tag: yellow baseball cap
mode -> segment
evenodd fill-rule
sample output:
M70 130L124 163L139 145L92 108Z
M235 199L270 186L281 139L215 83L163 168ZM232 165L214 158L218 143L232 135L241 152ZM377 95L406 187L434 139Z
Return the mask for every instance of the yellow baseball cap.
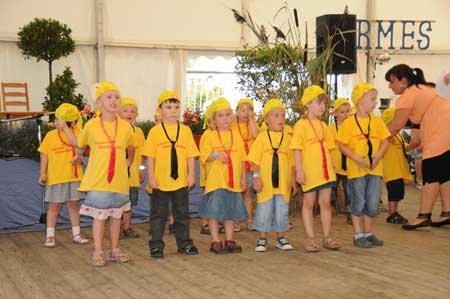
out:
M369 91L375 89L374 86L369 83L362 83L355 85L352 92L352 96L351 98L354 105L356 105L361 98Z
M342 105L346 104L350 105L349 100L346 98L339 98L334 101L334 111L337 111Z
M158 99L158 106L159 106L164 102L170 99L174 99L180 102L180 97L178 93L174 90L166 90L162 92L161 93Z
M137 109L137 103L134 99L125 97L121 99L121 103L120 104L119 109L126 105L132 105L136 107Z
M213 115L216 112L222 110L231 109L231 106L227 99L223 97L219 97L210 104L204 114L204 126L202 127L206 128L208 121Z
M313 85L306 88L303 93L301 100L302 105L304 106L313 100L317 97L322 94L325 94L325 92L320 86L316 85Z
M82 127L82 118L77 107L71 104L67 103L63 103L56 109L55 114L56 118L60 119L66 122L71 122L78 121L77 124L79 124L80 128Z
M262 116L264 118L270 111L271 110L275 108L280 108L285 109L285 105L278 99L270 99L264 106L264 108Z
M237 104L236 109L238 109L238 107L242 104L246 104L250 105L253 110L254 108L254 104L252 99L250 98L241 98Z
M392 121L395 115L395 108L391 107L386 109L385 109L382 114L382 118L386 125L390 124Z
M96 99L98 99L102 94L108 90L114 90L119 92L119 91L118 87L114 84L110 82L103 81L102 83L101 81L96 91Z

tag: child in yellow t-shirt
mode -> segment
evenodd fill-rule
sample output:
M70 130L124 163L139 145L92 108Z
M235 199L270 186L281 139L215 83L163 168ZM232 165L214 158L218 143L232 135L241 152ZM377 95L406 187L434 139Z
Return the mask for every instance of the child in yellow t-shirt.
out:
M129 193L131 205L131 208L137 205L139 190L144 179L144 173L140 166L143 165L142 150L145 140L144 134L140 128L134 126L134 124L138 115L138 109L136 101L130 98L122 98L118 113L118 114L122 119L127 121L132 126L137 145L133 162L129 167L130 185ZM126 238L138 238L139 234L131 228L132 208L130 211L123 212L123 224L120 236L121 239Z
M109 218L110 244L110 249L107 260L122 263L128 262L129 258L126 254L122 253L119 247L119 239L122 214L130 209L128 167L132 164L136 145L134 133L130 124L117 116L121 98L118 88L114 84L107 82L101 82L96 92L96 106L100 111L100 116L90 120L76 139L72 142L83 150L89 145L90 151L90 158L82 181L79 190L87 192L86 199L79 213L93 218L92 230L94 242L94 251L92 259L93 266L105 266L105 259L103 253L103 244L105 220ZM65 126L64 131L73 136ZM125 157L128 152L128 159Z
M351 220L351 216L349 208L349 201L348 194L346 189L347 183L347 169L346 156L341 153L338 147L337 140L336 142L336 146L331 152L332 159L334 164L337 178L336 185L333 189L331 197L334 202L338 202L338 191L341 181L344 192L344 196L345 204L347 209L346 216L347 220L347 224L352 224ZM329 127L334 139L336 139L339 129L342 124L344 120L348 118L350 114L351 108L349 101L345 98L339 98L334 101L334 108L333 115L335 118L335 122L329 125Z
M60 128L47 133L42 143L38 149L41 158L39 184L46 185L45 200L48 204L47 221L47 232L44 247L55 247L55 228L58 216L64 202L67 207L72 227L72 234L73 242L80 244L85 244L89 241L80 235L80 219L78 203L83 196L78 190L83 173L80 164L80 160L75 161L77 154L76 146L72 145L65 133ZM79 134L79 129L82 125L82 119L76 106L67 103L63 103L56 109L55 114L56 118L67 123L67 127L72 131L75 136Z
M284 103L277 99L272 99L265 104L263 114L264 120L267 124L268 130L260 134L256 139L249 154L248 159L252 164L253 171L254 188L257 193L257 203L254 223L253 228L261 233L255 251L259 252L263 252L267 250L267 232L274 231L277 233L277 240L275 246L282 250L290 250L294 249L283 234L289 229L289 203L291 196L291 188L296 192L296 185L293 179L295 175L295 171L292 152L289 148L292 137L284 133L285 111Z
M392 138L390 138L388 146L382 161L383 163L383 179L386 185L388 196L388 203L389 215L386 219L386 223L400 224L404 224L409 221L398 212L398 203L404 198L405 190L405 183L411 182L412 178L406 154L409 149L409 145L405 141L400 133L398 133ZM382 112L382 118L385 124L389 125L393 119L395 114L395 108L388 108Z
M233 118L233 114L229 102L224 98L219 98L211 103L206 112L205 115L209 129L205 132L201 139L200 148L200 162L205 164L206 169L205 192L199 211L199 215L204 218L208 218L211 241L210 251L217 254L230 252L233 253L238 253L243 250L233 239L233 221L247 220L247 211L244 204L242 193L246 188L246 180L247 176L245 167L246 157L244 146L242 140L236 132L231 129ZM219 221L223 221L225 232L225 247L219 239Z
M161 93L158 99L158 109L161 115L161 123L151 129L146 140L142 154L147 157L148 169L148 184L152 191L150 206L151 239L149 243L151 258L162 258L164 254L164 246L163 235L169 212L169 200L172 204L175 235L179 254L198 255L198 251L190 237L189 220L189 189L195 185L195 158L199 153L190 128L179 123L180 111L180 97L175 91L169 90Z
M312 85L304 90L301 101L306 111L306 115L296 123L290 148L294 150L294 154L296 173L296 180L302 186L303 196L302 216L307 236L307 240L305 248L305 252L319 252L319 247L315 239L313 224L313 210L317 197L320 208L321 220L323 236L323 246L328 249L332 250L336 250L340 249L340 244L333 240L331 236L331 228L332 216L330 203L331 191L336 182L336 176L331 158L330 150L333 150L335 146L333 138L327 125L320 120L326 109L326 104L328 100L323 89L316 85Z
M253 99L248 98L242 98L237 104L235 115L237 121L233 122L232 129L241 137L244 147L246 155L248 155L250 151L255 138L258 136L259 131L255 120ZM244 193L244 199L248 214L247 225L247 230L253 230L253 205L254 193L252 188L253 186L253 174L250 163L246 161L247 183L247 188ZM235 222L234 231L240 231L239 222Z
M348 174L347 190L349 194L353 225L355 233L353 240L354 246L361 248L369 248L375 246L382 246L384 242L376 237L372 232L372 218L379 214L378 205L381 189L381 179L383 175L382 163L382 158L388 146L388 138L390 134L386 126L383 122L381 118L371 114L377 104L377 90L370 84L366 83L362 83L355 86L352 93L352 101L356 109L356 113L351 117L344 121L339 131L337 138L341 152L347 156L347 176Z

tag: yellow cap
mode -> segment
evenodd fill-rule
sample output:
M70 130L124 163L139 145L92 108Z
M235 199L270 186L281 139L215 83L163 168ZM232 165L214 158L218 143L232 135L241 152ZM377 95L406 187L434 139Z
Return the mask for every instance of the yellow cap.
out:
M119 109L123 107L124 106L128 105L132 105L136 107L137 109L137 103L134 99L125 97L121 99L121 103L120 104Z
M264 118L270 111L271 110L275 108L280 108L285 109L285 107L283 103L278 99L272 99L265 103L263 112L262 117Z
M114 84L113 83L104 81L100 83L96 91L96 99L98 99L102 94L108 90L114 90L119 92L119 91L118 87Z
M159 106L164 102L170 99L174 99L178 101L180 101L180 97L176 91L172 90L166 90L162 92L161 93L158 99L158 106Z
M342 105L346 104L350 105L349 100L346 98L339 98L334 101L334 111L337 111Z
M361 83L354 86L352 93L352 101L355 106L361 98L369 91L375 89L374 86L368 83Z
M205 113L204 114L204 124L203 128L206 128L208 121L213 115L216 112L222 110L231 109L231 108L230 104L226 98L222 97L220 97L213 101L208 107Z
M301 102L303 106L307 104L313 100L317 97L322 94L325 94L325 92L320 86L316 85L311 85L313 86L308 87L304 90L303 95L301 99Z
M71 104L67 103L63 103L56 109L55 114L56 118L60 119L66 122L71 122L78 121L77 126L78 124L81 129L82 125L82 118L80 113L79 112L77 107Z
M250 105L253 110L254 108L254 104L252 99L250 98L241 98L237 104L236 109L238 109L238 107L242 104L246 104Z
M382 114L382 118L386 125L390 124L392 121L395 115L395 108L391 107L386 109L385 109Z

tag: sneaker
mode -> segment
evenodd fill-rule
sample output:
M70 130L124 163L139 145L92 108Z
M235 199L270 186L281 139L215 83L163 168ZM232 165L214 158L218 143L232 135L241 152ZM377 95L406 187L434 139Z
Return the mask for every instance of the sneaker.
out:
M169 234L175 234L174 224L173 226L173 224L169 224L168 228L169 230Z
M405 224L409 221L407 219L402 216L402 215L397 212L394 212L394 213L390 215L386 218L386 222L388 223L395 224Z
M285 237L280 237L282 238L277 238L277 241L275 242L275 246L280 249L283 250L293 250L294 248L288 241Z
M131 228L127 229L122 231L124 238L138 238L139 236L139 234Z
M221 241L215 241L217 242L212 242L210 246L210 250L208 251L218 254L222 254L227 253L229 252L227 248L223 246Z
M210 233L208 224L204 225L201 226L200 234L209 235Z
M219 233L225 233L225 229L223 224L221 223L219 223Z
M47 237L46 237L45 241L44 246L48 248L52 248L55 247L55 238L51 236Z
M198 248L193 245L188 245L186 246L177 250L179 251L177 252L182 253L188 255L197 255L198 253Z
M233 240L226 240L225 242L225 246L231 254L232 253L241 253L242 251L242 247L236 244L237 243Z
M267 251L267 238L260 238L257 243L255 250L257 252L263 252Z
M384 241L380 239L379 239L373 234L371 235L366 238L372 245L377 246L382 246L384 245Z
M423 184L423 182L422 181L418 181L416 185L416 189L418 190L422 190Z
M155 258L163 258L164 256L163 250L159 248L152 248L150 251L150 257Z
M354 237L353 242L354 246L360 248L372 248L373 246L373 244L368 240L364 237L363 237L356 239Z

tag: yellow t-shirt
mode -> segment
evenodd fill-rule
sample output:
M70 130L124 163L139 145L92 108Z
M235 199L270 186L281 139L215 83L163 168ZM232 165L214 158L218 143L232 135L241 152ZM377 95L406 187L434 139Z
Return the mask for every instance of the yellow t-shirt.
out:
M398 179L404 179L405 183L408 183L412 181L412 177L408 163L403 151L402 141L405 149L408 145L400 134L397 134L394 138L394 143L389 142L388 147L383 158L383 178L384 182L386 182Z
M175 146L177 154L178 168L178 177L175 181L171 176L171 150L172 146L164 132L162 124L158 124L151 129L145 142L142 155L155 159L155 167L154 172L155 178L159 185L157 189L164 191L174 191L186 187L187 183L188 174L187 159L198 157L199 153L190 128L182 124L180 124L179 136ZM165 124L166 131L170 139L174 141L176 140L177 130L177 124L169 125Z
M233 192L242 192L241 185L240 187L243 162L247 160L242 140L236 132L232 130L227 132L220 132L220 135L223 142L223 147L220 141L218 133L216 130L206 130L201 138L200 147L200 163L205 164L205 174L206 178L205 183L205 194L218 189L227 189ZM228 182L228 168L227 164L223 164L219 159L209 162L206 161L213 151L217 151L225 154L225 149L230 149L231 143L231 159L233 167L233 172L234 188L229 187ZM233 142L231 142L231 136L233 136Z
M340 129L340 125L337 125L337 123L333 123L329 125L329 128L335 141L335 148L331 151L331 155L333 163L334 164L336 173L342 175L347 175L347 171L342 169L342 154L339 149L338 142L336 139L337 138L338 130Z
M90 155L87 168L79 189L81 191L104 191L121 193L129 195L129 180L127 163L126 158L126 150L128 146L136 147L136 142L133 130L130 124L122 119L118 118L113 122L103 122L103 126L109 137L108 139L101 125L101 118L98 117L91 120L87 123L78 137L78 147L90 146ZM111 152L111 148L109 140L115 140L115 162L114 175L110 184L107 180L109 163ZM117 134L115 137L115 130L117 120Z
M306 178L305 182L302 186L302 191L306 192L311 189L336 180L336 176L330 152L335 148L334 140L328 126L323 122L319 120L310 120L315 128L315 132L308 120L302 118L294 125L294 134L291 143L290 148L294 150L302 150L302 167ZM323 167L322 149L319 140L323 140L328 176L328 181L325 177L325 173Z
M72 147L69 146L70 142L64 132L59 131L55 129L47 133L41 145L39 146L38 151L43 154L48 156L47 177L46 182L47 186L81 180L83 176L82 170L80 165L75 167L71 163L73 156ZM75 176L75 168L76 172L77 176ZM60 133L58 137L58 132Z
M250 131L248 123L247 124L239 123L239 127L237 121L232 123L232 130L234 130L238 137L239 136L240 136L245 150L245 141L247 141L248 147L248 153L246 150L246 156L249 153L255 140L252 135ZM251 166L249 163L248 166L249 171L252 171Z
M283 195L283 199L289 203L292 184L292 167L294 166L293 155L293 151L289 149L291 141L291 136L287 134L283 134L283 139L280 146L280 141L282 136L282 132L270 132L270 137L272 141L272 146L271 144L266 130L257 137L248 156L248 160L252 163L260 166L260 174L263 187L261 192L257 193L257 202L260 203L264 202L272 198L276 194ZM272 185L272 161L274 152L272 148L278 148L279 166L279 187L275 189Z
M134 134L137 144L135 151L134 159L132 164L130 167L130 187L140 187L141 183L139 179L139 167L142 163L142 152L145 141L145 139L144 135L142 131L139 127L134 127Z
M355 116L351 116L343 122L338 133L336 140L347 145L352 152L357 155L364 156L367 164L370 164L368 156L368 146L366 137L361 132L355 120ZM375 157L379 149L380 144L384 139L388 138L390 134L386 126L380 117L371 114L370 119L370 138L372 145L372 157ZM347 174L349 179L361 177L368 174L372 175L383 176L383 164L381 160L374 170L364 169L360 167L351 159L347 157ZM368 133L369 118L358 118L358 121L364 133Z

